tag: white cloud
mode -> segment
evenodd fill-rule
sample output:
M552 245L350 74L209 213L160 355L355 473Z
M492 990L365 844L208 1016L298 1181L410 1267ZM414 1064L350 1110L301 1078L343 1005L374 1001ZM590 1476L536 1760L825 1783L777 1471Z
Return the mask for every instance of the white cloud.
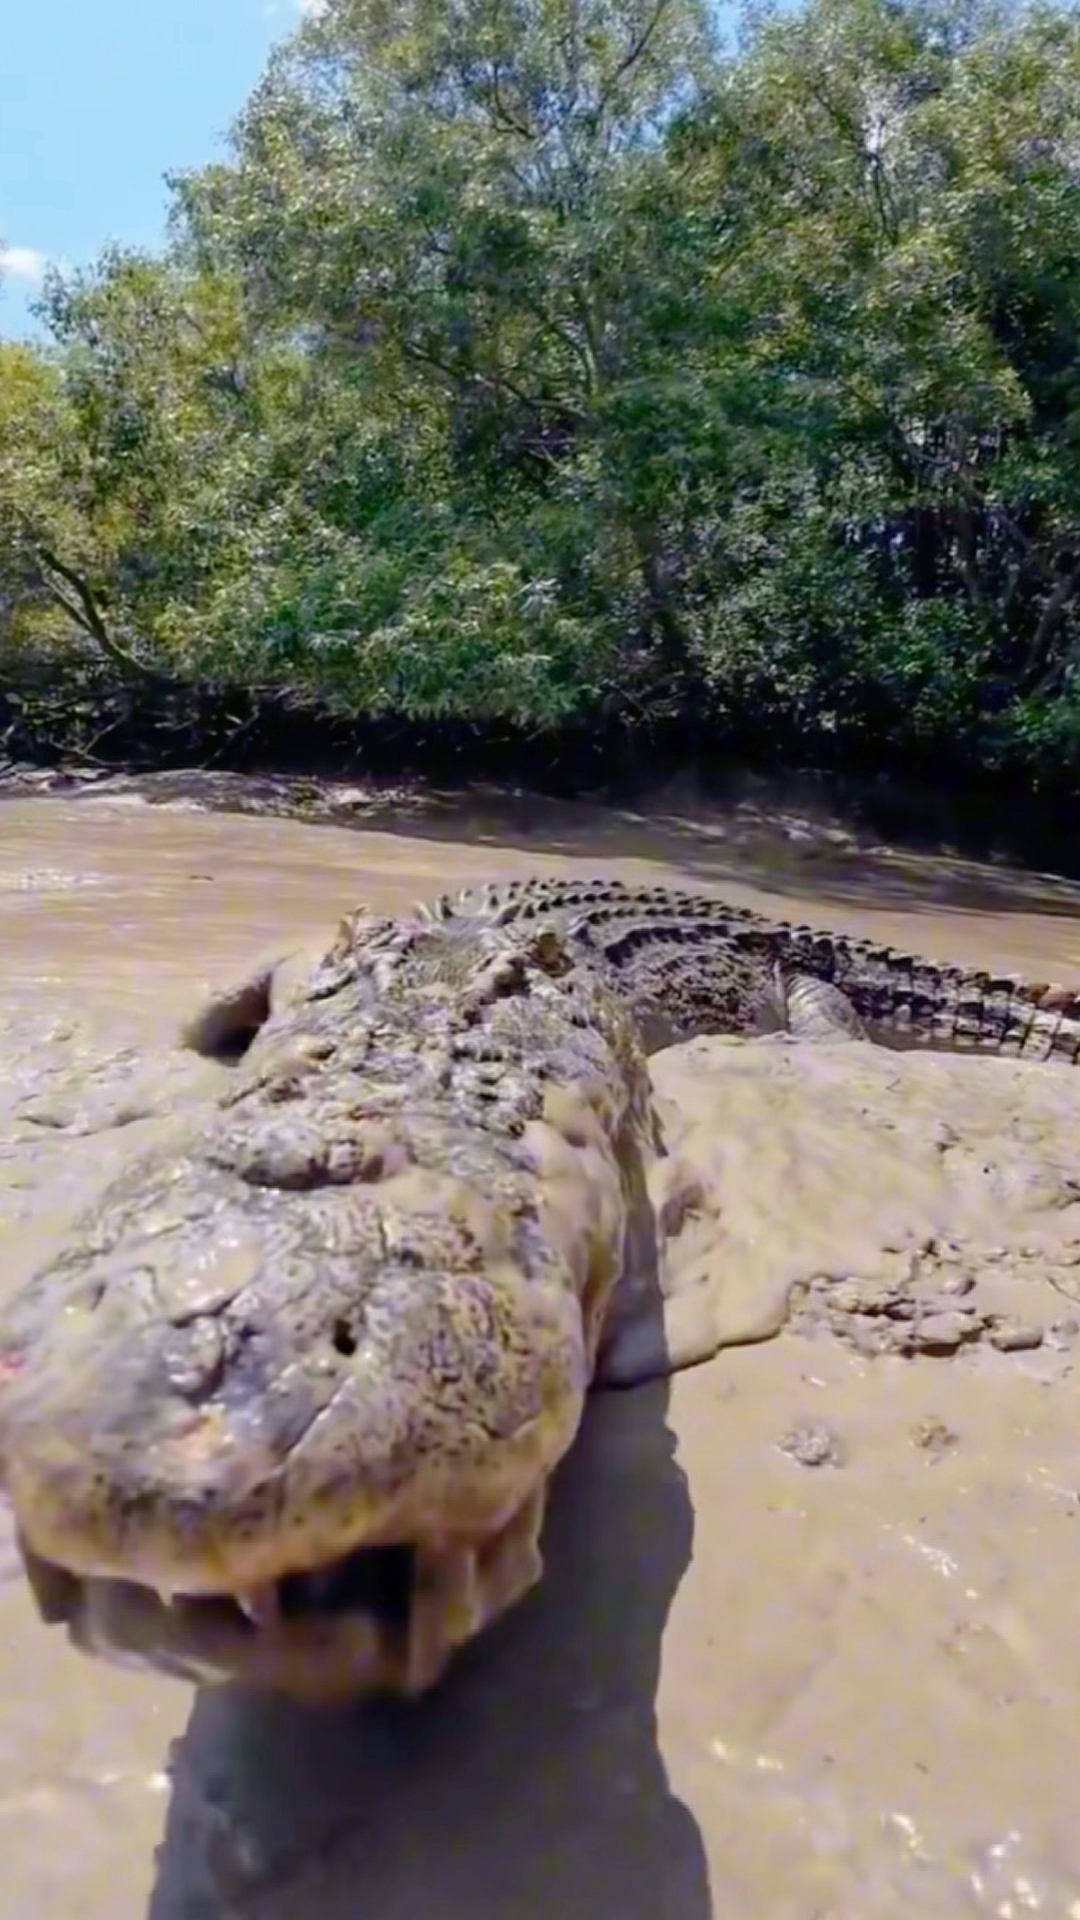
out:
M45 255L32 248L13 246L0 246L0 277L7 276L37 285L42 281L47 263Z
M277 20L287 15L294 16L298 13L303 17L313 19L321 17L327 10L329 0L263 0L262 11L263 17L269 20Z

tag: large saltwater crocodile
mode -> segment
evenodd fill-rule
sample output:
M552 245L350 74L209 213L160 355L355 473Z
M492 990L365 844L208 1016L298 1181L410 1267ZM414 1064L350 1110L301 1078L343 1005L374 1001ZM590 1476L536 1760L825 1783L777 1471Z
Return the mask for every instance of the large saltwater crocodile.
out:
M67 1249L10 1300L0 1325L0 1467L39 1610L90 1651L148 1662L191 1677L237 1676L311 1697L429 1688L458 1648L535 1585L549 1477L575 1436L591 1383L626 1383L710 1357L718 1340L706 1313L662 1293L647 1170L662 1150L646 1053L692 1033L773 1030L1080 1060L1080 1003L1071 991L923 961L876 944L768 920L710 897L612 883L535 880L464 893L394 921L356 912L324 959L296 982L269 968L193 1020L186 1044L235 1062L227 1088L113 1182Z

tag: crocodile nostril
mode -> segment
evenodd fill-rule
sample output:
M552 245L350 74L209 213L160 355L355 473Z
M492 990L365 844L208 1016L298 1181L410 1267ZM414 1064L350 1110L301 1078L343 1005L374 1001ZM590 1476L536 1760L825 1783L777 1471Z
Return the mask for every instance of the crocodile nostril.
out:
M183 1048L226 1065L239 1064L271 1014L272 968L232 992L213 997L181 1030L180 1041Z

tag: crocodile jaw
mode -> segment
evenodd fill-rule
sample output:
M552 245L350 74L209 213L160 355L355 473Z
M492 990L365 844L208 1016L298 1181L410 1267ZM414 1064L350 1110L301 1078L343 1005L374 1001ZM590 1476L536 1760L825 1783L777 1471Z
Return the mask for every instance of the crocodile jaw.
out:
M543 1563L539 1545L548 1486L543 1480L503 1529L480 1545L448 1545L438 1549L362 1549L333 1568L305 1577L305 1604L298 1607L295 1593L286 1612L280 1585L253 1596L165 1596L131 1581L75 1575L38 1556L20 1539L24 1567L39 1613L47 1625L64 1625L74 1646L115 1664L163 1673L195 1683L231 1683L283 1693L306 1705L334 1705L374 1696L419 1697L440 1680L458 1649L523 1598L540 1580ZM343 1578L388 1555L408 1556L407 1580L393 1605L322 1606L335 1571Z

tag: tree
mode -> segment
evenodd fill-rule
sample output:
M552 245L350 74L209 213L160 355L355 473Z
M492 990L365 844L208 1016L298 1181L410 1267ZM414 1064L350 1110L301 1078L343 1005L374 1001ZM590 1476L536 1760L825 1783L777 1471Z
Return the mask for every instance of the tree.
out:
M668 199L663 134L672 114L708 64L706 14L690 0L488 0L482 5L436 0L390 10L375 0L338 0L279 53L237 129L237 163L177 181L180 245L188 261L237 273L260 326L301 336L310 354L364 394L373 413L423 448L432 507L431 536L412 556L412 579L391 622L370 638L380 656L396 655L395 698L472 711L503 702L507 711L547 719L612 689L635 651L672 671L685 667L686 647L666 572L655 475L640 457L642 388L663 307L673 313L669 275L658 273L658 216ZM663 443L664 374L654 383L652 437ZM456 639L468 630L480 640L472 669Z
M1071 7L948 0L810 0L798 15L750 14L738 50L721 56L699 0L333 0L279 49L238 123L229 161L175 179L172 236L163 257L108 252L91 273L50 281L42 304L53 346L0 361L8 429L0 462L0 579L11 633L56 636L66 619L126 673L279 691L338 710L548 728L664 715L701 720L761 749L1080 773L1080 500L1076 368L1080 361L1080 19Z
M1080 495L1075 456L1080 227L1076 140L1080 119L1080 23L1074 13L1042 8L1009 17L994 8L882 4L882 0L817 0L796 23L763 23L682 136L695 153L697 191L706 201L731 193L756 209L757 246L742 258L753 283L745 358L754 365L773 456L769 477L740 500L725 577L717 581L724 620L705 640L717 679L772 693L772 703L858 732L872 713L876 727L939 742L974 729L987 752L1004 750L1014 721L1026 729L1036 701L1069 692L1058 716L1074 733Z

